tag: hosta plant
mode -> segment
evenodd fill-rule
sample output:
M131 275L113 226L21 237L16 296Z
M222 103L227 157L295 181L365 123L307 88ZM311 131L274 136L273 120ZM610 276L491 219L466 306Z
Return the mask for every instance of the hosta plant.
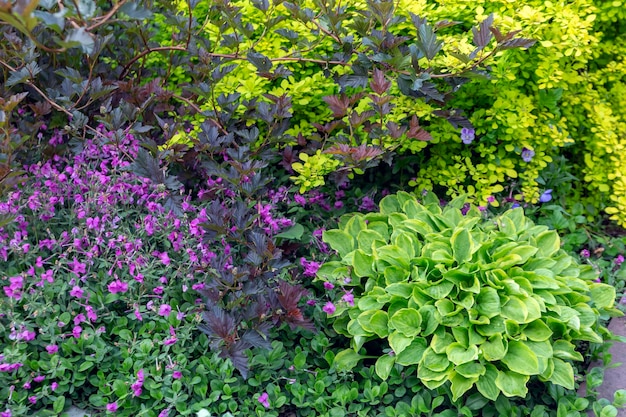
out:
M379 212L356 214L343 218L338 229L325 231L323 239L338 255L338 259L325 263L317 272L328 287L342 288L342 297L323 308L335 318L334 329L351 339L351 348L336 355L335 364L339 369L348 369L364 358L376 357L375 369L379 377L386 379L395 366L408 367L417 366L417 377L431 390L448 383L454 400L475 389L488 399L495 400L502 394L508 397L526 397L530 380L556 384L572 390L575 386L573 361L583 361L579 348L580 342L601 342L610 334L599 322L600 317L620 314L614 307L615 291L613 287L595 281L596 275L591 267L579 264L561 249L558 233L528 220L520 207L488 220L479 209L465 205L461 197L442 208L434 194L427 194L421 204L414 195L401 192L381 199Z

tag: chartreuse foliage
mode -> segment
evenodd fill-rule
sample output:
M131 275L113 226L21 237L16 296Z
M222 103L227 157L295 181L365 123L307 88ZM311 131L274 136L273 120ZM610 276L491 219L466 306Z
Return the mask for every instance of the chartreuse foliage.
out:
M335 1L313 1L273 2L240 0L231 2L229 12L202 2L192 12L199 22L207 16L204 29L213 42L211 52L227 66L237 59L240 64L214 86L216 92L235 92L250 100L267 94L291 97L294 117L282 143L296 144L295 137L331 145L356 140L404 154L415 154L419 168L411 184L419 189L445 189L449 195L467 194L480 202L510 186L517 199L535 203L543 190L557 185L546 183L544 174L552 161L565 154L572 174L579 179L571 195L563 196L563 203L569 206L582 200L590 217L604 210L621 225L626 224L626 182L623 138L626 133L626 107L622 103L625 69L624 14L623 1L586 0L571 2L466 0L436 1L399 1L395 10L389 2ZM352 87L366 87L361 70L371 64L385 70L390 79L401 79L409 73L410 83L394 83L387 94L394 99L379 129L367 134L348 117L353 113L364 115L370 110L368 97L353 101L347 114L334 118L322 98L339 93L348 84ZM510 51L490 57L487 66L472 67L474 60L483 60L501 40L502 35L520 30L524 37L539 41L530 51ZM430 143L403 135L395 136L387 123L404 123L414 115L432 136ZM476 129L477 139L469 146L459 141L459 126L446 123L458 118L461 109ZM450 84L435 82L441 96L435 98L432 83L455 73L469 75L468 68L480 69L469 83L467 78L449 77ZM468 30L486 21L493 16L482 35L482 47L477 48L475 33ZM417 29L411 25L410 13L430 23ZM162 29L184 38L183 24ZM301 184L306 181L307 172L313 172L310 182L315 185L317 172L306 167ZM535 153L529 162L520 156L525 148ZM417 63L432 79L424 79L420 70L411 71ZM180 12L188 14L189 6L181 1ZM428 52L416 60L411 58L413 52ZM188 140L182 130L174 140ZM301 150L312 156L318 148L305 149ZM238 25L221 25L217 22L230 20ZM403 96L408 84L414 92ZM369 124L381 119L364 118ZM200 107L211 111L210 102ZM174 36L163 36L170 43ZM344 125L330 124L341 120Z
M409 367L417 364L417 377L431 390L449 382L454 401L475 387L484 397L494 401L502 394L508 397L525 397L528 391L527 385L532 377L571 389L575 387L574 372L571 362L584 359L575 346L578 341L601 343L608 331L597 322L601 315L620 315L614 307L615 288L595 281L596 275L591 266L579 264L561 249L559 235L545 226L535 225L518 207L490 220L484 220L480 211L473 207L463 215L464 198L457 198L442 210L438 199L432 194L426 195L423 205L411 194L401 192L384 198L377 213L355 214L342 220L340 228L326 231L323 238L338 254L339 259L325 263L318 272L318 277L335 285L353 285L354 306L340 302L334 314L336 331L351 339L351 349L338 353L334 364L341 369L350 368L373 352L367 351L370 341L381 342L392 350L377 357L375 368L379 377L386 379L395 366Z

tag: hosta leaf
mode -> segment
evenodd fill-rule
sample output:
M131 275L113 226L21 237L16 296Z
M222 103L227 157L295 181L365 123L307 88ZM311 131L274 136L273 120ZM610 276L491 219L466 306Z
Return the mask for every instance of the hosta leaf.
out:
M450 344L446 350L446 354L449 361L457 365L458 365L479 359L478 358L478 349L475 345L471 345L466 349L461 343L455 342Z
M354 252L352 261L354 274L358 277L375 277L376 275L373 269L374 257L371 255L369 255L361 249L358 249Z
M326 243L342 257L354 250L355 243L353 237L347 233L341 230L328 230L323 232L322 240Z
M560 385L568 389L574 389L575 386L574 381L574 374L572 366L568 363L558 358L552 358L554 365L554 370L550 379L554 384Z
M453 395L453 401L457 401L461 396L471 389L474 384L478 379L478 377L473 377L469 378L465 377L457 372L452 372L450 376L451 386L451 391Z
M534 238L538 251L536 255L539 257L549 257L557 252L560 248L560 239L557 232L552 230L548 230L541 233Z
M376 373L382 380L386 380L388 378L391 371L396 360L395 356L391 355L383 355L377 359L375 366Z
M415 283L401 282L389 284L385 289L387 293L394 296L398 296L406 299L410 298L416 285Z
M422 320L420 313L416 310L411 308L403 308L394 313L389 322L390 327L391 327L408 337L416 336L420 332L420 328Z
M412 337L408 337L397 331L394 331L389 335L388 340L391 348L397 355L403 353L406 348L413 342L414 338Z
M338 353L335 357L333 363L334 368L340 371L348 371L354 368L357 364L363 357L363 356L357 353L351 349L347 349Z
M501 334L496 334L492 336L480 346L483 354L484 359L490 361L494 361L501 360L505 355L507 351L507 344L506 346Z
M478 390L482 395L491 400L494 401L499 397L500 391L496 384L496 379L498 376L498 370L494 365L490 364L486 364L485 369L485 373L480 377L476 383L476 386Z
M525 397L529 393L526 385L529 379L529 376L509 371L498 371L498 375L495 382L497 386L506 397Z
M536 341L544 341L550 338L553 334L549 327L541 320L539 319L535 320L524 327L522 331L525 336L531 340Z
M553 353L554 357L559 358L565 360L572 360L583 361L583 357L580 353L576 351L576 347L568 341L560 339L555 341L553 345Z
M421 337L417 337L412 340L410 344L399 353L394 351L396 354L396 363L405 366L413 365L419 363L422 357L428 346L426 339Z
M486 367L479 362L473 361L459 365L455 367L455 371L463 376L467 378L472 378L476 377L476 378L480 376L485 375L486 371Z
M362 328L366 331L376 333L379 337L384 338L389 334L388 327L388 316L387 312L379 310L374 311L370 310L362 313L357 319Z
M424 354L420 363L420 366L424 366L430 370L437 372L444 372L450 367L451 363L447 358L446 354L438 354L431 348L427 348Z
M507 352L501 361L513 372L524 375L536 375L540 373L538 360L536 354L527 346L522 342L511 340L508 346Z
M528 311L525 303L517 297L511 296L507 302L502 306L501 313L503 317L510 319L518 323L526 323L528 316Z
M467 229L463 228L455 231L451 238L451 243L453 251L453 255L456 262L461 265L467 262L471 259L472 255L473 245L473 241L470 233Z
M588 286L590 287L591 295L593 301L596 307L600 309L610 308L614 307L616 295L616 291L614 287L606 284L596 283L592 283Z
M500 298L497 291L493 288L489 287L482 287L480 292L476 298L476 309L478 313L489 318L493 317L500 314L501 310Z
M407 270L394 265L388 267L384 270L383 274L385 278L386 285L392 285L396 283L401 283L407 281L411 273Z
M374 230L369 229L365 229L360 231L357 236L357 242L358 248L370 256L372 253L372 243L377 240L385 242L385 238L381 234Z

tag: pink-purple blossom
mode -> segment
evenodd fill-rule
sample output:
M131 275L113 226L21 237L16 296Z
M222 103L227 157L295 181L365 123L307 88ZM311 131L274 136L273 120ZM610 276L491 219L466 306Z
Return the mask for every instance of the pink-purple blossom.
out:
M163 304L159 307L158 314L165 317L168 317L172 310L171 306L167 304Z
M120 293L124 293L128 291L128 283L121 281L118 279L108 284L108 291L113 294Z
M59 348L57 345L49 345L47 347L46 345L46 350L50 355L57 353Z
M118 406L117 402L111 402L113 403L108 403L106 406L106 410L113 413L117 411L118 410Z
M264 392L259 396L258 401L258 402L262 404L265 408L269 409L270 407L269 401L269 397L267 393L265 392Z
M331 302L330 301L326 303L322 309L324 312L330 315L332 315L336 310L336 309L335 305Z

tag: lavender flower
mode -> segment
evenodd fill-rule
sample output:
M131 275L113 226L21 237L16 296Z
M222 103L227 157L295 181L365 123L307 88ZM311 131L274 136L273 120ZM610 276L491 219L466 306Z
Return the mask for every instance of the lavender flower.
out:
M521 156L522 160L528 163L531 162L532 158L535 156L535 152L532 150L524 147L521 153Z
M475 138L475 129L471 128L462 128L461 131L460 137L462 142L467 145L471 144Z

